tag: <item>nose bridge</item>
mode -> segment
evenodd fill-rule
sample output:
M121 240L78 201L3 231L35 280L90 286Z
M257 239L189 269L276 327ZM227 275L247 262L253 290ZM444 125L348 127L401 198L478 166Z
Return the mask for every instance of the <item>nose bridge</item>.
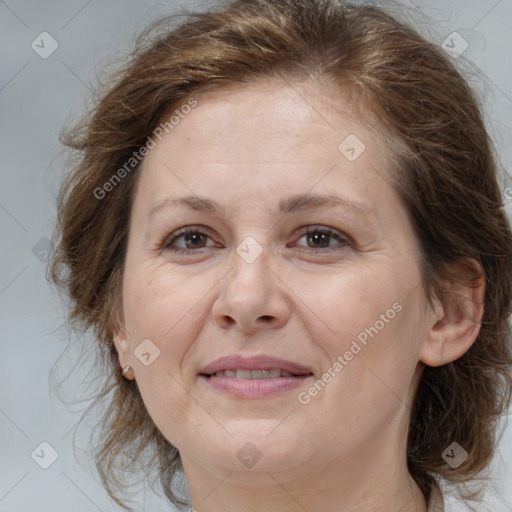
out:
M244 237L240 243L236 246L233 256L233 269L228 280L231 288L242 297L246 295L256 302L267 298L273 285L270 276L269 261L270 257L268 244L258 242L253 236L249 235Z
M220 294L213 307L213 313L217 321L223 325L236 323L241 327L250 331L261 325L271 325L275 327L284 323L289 316L288 302L284 296L278 280L270 268L271 261L271 255L267 244L258 242L254 236L245 236L235 248L232 260L232 267L225 280Z

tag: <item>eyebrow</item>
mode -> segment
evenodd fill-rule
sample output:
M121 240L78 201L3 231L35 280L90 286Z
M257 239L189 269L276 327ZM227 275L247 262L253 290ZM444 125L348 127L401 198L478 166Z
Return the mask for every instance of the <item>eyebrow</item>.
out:
M343 207L365 216L368 216L372 210L366 205L362 203L331 194L314 194L307 193L303 194L297 194L285 199L280 199L278 211L283 214L288 214L299 213L305 210L310 210L314 208L323 207L333 208L338 207ZM152 216L158 211L165 207L175 206L176 207L184 207L190 210L207 213L226 218L226 208L213 200L195 195L191 195L177 198L165 198L150 209L148 213L148 217Z

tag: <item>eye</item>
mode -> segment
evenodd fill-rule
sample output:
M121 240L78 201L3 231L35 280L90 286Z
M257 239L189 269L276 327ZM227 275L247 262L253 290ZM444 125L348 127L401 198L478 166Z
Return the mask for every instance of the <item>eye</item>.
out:
M333 230L319 226L309 226L299 240L306 237L308 248L331 251L329 250L339 250L344 248L351 243L348 238ZM338 241L338 244L334 245L328 245L333 239ZM312 246L308 246L311 242Z
M185 254L192 252L196 249L204 248L204 244L207 238L209 237L207 232L197 227L192 226L192 227L183 228L162 242L162 249L173 252ZM177 248L172 246L180 239L183 239L186 248Z
M160 244L162 249L176 253L183 254L188 254L200 249L206 248L207 241L210 237L207 231L196 226L190 226L177 231L167 238ZM348 238L333 230L319 226L309 226L302 235L299 240L306 238L307 245L306 249L317 249L313 252L321 252L344 249L351 242ZM181 240L184 245L180 247L176 244ZM337 244L331 245L332 240L337 241Z

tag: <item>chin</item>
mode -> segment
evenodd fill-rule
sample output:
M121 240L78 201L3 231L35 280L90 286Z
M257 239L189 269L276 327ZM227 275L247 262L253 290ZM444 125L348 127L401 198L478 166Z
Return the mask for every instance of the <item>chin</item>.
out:
M286 471L305 462L306 456L302 440L305 432L300 433L294 428L290 430L282 420L269 419L237 420L232 423L223 424L232 437L224 436L225 443L219 443L219 438L215 437L219 460L222 460L222 466L231 471L240 471L246 469L254 471L275 472Z

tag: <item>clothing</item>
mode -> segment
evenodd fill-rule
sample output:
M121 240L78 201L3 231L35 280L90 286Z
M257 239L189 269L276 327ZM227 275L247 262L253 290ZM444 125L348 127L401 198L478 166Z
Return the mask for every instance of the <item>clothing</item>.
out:
M428 506L427 512L444 512L445 509L443 496L440 489L439 485L435 481L431 489L431 493L429 501Z

